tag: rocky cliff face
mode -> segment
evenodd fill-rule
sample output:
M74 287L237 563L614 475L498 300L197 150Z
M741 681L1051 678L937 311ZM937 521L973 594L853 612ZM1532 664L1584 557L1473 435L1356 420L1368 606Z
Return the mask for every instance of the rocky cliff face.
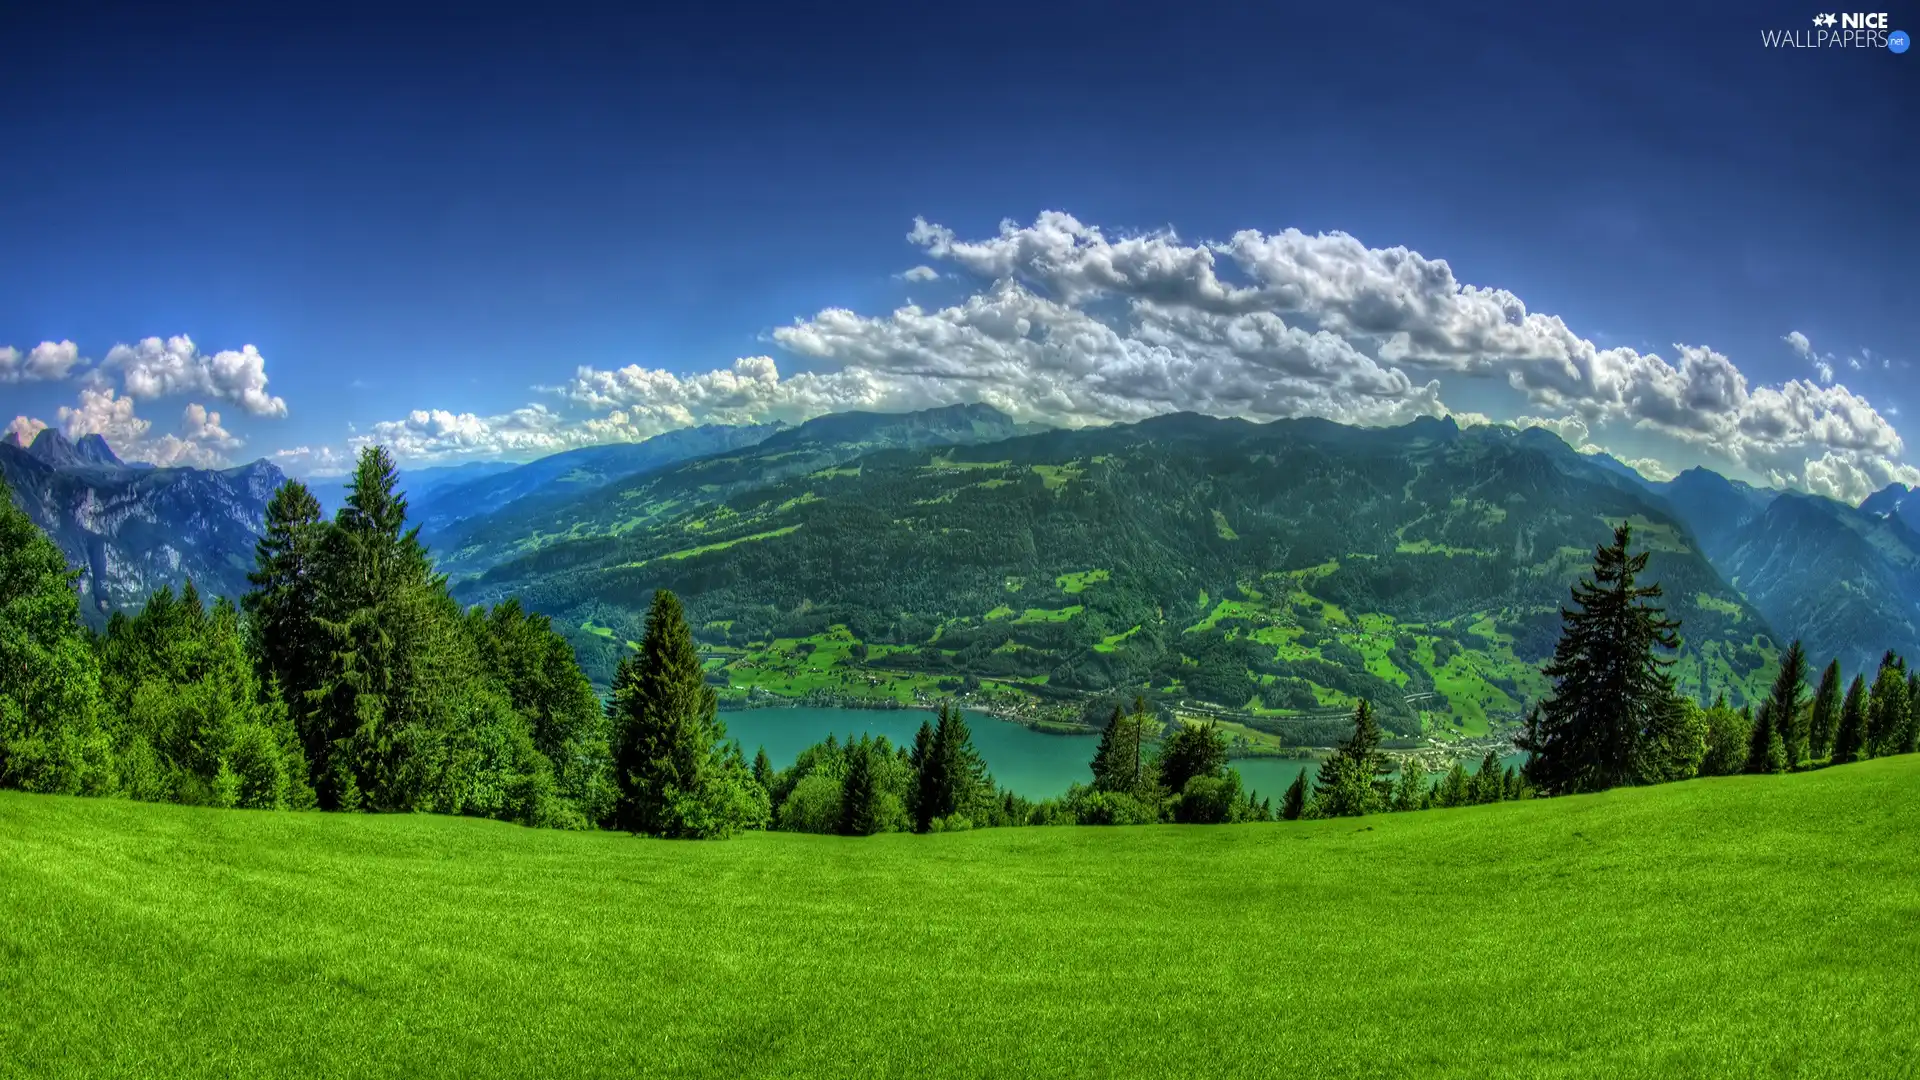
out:
M166 584L177 588L191 579L204 595L238 597L245 592L255 541L263 526L266 503L286 476L265 460L226 470L163 468L123 464L99 435L73 442L48 429L24 448L14 439L0 440L0 474L16 503L58 544L72 565L81 570L82 610L97 623L116 610L138 607L152 591Z

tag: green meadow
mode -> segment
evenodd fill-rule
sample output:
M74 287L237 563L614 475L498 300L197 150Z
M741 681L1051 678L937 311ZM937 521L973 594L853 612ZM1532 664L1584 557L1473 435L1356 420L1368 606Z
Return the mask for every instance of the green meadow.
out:
M765 832L707 844L535 829L470 818L237 811L0 792L0 1075L79 1077L899 1076L903 1077L1620 1076L1915 1076L1920 1054L1920 755L1797 774L1710 779L1573 797L1364 818L1215 827L1029 828L855 839Z

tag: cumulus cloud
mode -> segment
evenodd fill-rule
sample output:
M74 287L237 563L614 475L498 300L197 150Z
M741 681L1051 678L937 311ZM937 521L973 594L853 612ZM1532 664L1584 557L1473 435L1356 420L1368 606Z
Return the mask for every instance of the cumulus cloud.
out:
M303 475L318 476L328 476L341 475L347 471L348 460L330 446L323 445L315 447L303 445L276 451L273 456L283 469Z
M564 386L549 388L559 404L491 416L428 408L377 425L354 441L385 441L408 457L544 453L586 443L636 439L693 423L795 420L842 409L901 410L978 400L1020 417L1073 425L1133 420L1180 409L1261 419L1313 415L1359 424L1394 424L1422 415L1485 419L1480 413L1457 414L1442 400L1442 380L1476 379L1507 388L1540 414L1517 422L1551 428L1578 447L1596 447L1608 430L1667 440L1683 456L1729 463L1760 477L1858 500L1874 477L1898 473L1904 444L1884 415L1832 378L1838 363L1795 330L1783 340L1814 367L1811 378L1755 386L1730 358L1708 347L1681 343L1669 354L1600 347L1551 314L1531 311L1514 292L1458 281L1448 263L1402 247L1372 249L1348 234L1242 231L1221 242L1189 243L1170 230L1114 237L1067 214L1051 212L977 240L918 218L907 237L931 261L900 276L930 281L940 264L979 283L970 296L942 308L909 305L875 316L833 307L774 330L770 338L798 364L757 355L718 369L681 374L654 367L580 368Z
M76 406L62 406L56 414L63 434L74 440L90 434L103 436L123 460L145 462L161 467L184 466L215 468L231 464L230 454L244 443L223 427L221 413L192 402L184 410L178 432L152 436L153 422L138 415L135 398L119 395L113 387L82 386Z
M1890 470L1904 447L1886 419L1845 387L1793 380L1776 387L1753 387L1728 357L1703 346L1675 345L1675 361L1629 348L1604 349L1575 334L1559 317L1530 311L1513 292L1458 282L1448 264L1402 247L1373 250L1347 234L1241 231L1224 243L1186 244L1170 231L1116 240L1066 214L1046 213L1027 226L1004 221L996 237L968 243L943 227L918 219L908 237L929 252L985 279L1022 281L1076 306L1109 297L1196 312L1241 314L1260 312L1307 320L1389 365L1443 372L1498 374L1533 403L1578 415L1589 423L1620 422L1655 431L1740 466L1799 486L1813 483L1807 468L1830 452L1873 459ZM1814 353L1805 335L1792 331L1788 345ZM1222 263L1236 270L1238 281L1221 274Z
M1522 415L1512 420L1512 426L1522 429L1539 428L1552 431L1570 446L1579 449L1600 449L1589 442L1590 430L1586 422L1576 416L1569 416L1553 419Z
M252 344L208 355L200 352L188 336L177 335L164 340L152 336L132 345L115 345L108 353L103 366L120 371L125 394L139 400L191 393L204 394L235 403L253 416L280 418L288 415L285 400L268 392L264 358Z
M7 434L21 446L29 446L43 429L44 430L49 426L44 421L18 414L7 427Z
M56 381L66 378L71 371L82 363L77 347L73 341L44 341L25 354L13 346L0 347L0 383L11 383L41 381Z
M1662 482L1674 479L1677 474L1675 470L1656 458L1643 457L1639 458L1621 458L1622 463L1632 468L1650 481Z
M96 434L104 437L123 456L143 440L152 423L136 415L133 398L119 396L113 388L82 387L77 406L60 406L57 416L64 434L70 439Z

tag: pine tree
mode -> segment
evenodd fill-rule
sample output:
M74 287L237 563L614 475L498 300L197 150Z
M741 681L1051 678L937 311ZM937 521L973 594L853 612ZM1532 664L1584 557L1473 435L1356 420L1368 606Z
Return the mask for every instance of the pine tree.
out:
M102 725L99 664L79 621L78 598L74 587L79 575L68 567L61 552L16 505L4 483L0 483L0 786L50 793L106 793L115 783L107 735Z
M1895 752L1903 732L1908 712L1907 677L1903 660L1890 650L1884 655L1870 694L1865 755L1881 756Z
M1131 783L1130 759L1123 765L1120 760L1124 739L1125 712L1117 705L1103 731L1090 765L1093 776L1093 788L1098 791L1127 790Z
M1224 774L1228 760L1226 740L1215 721L1209 720L1199 724L1181 724L1163 745L1158 764L1158 781L1168 794L1177 797L1193 779L1218 777Z
M1399 779L1396 784L1392 808L1396 811L1404 812L1420 809L1428 788L1426 771L1417 758L1409 754L1401 763Z
M752 774L756 783L760 785L763 790L772 791L774 783L774 771L764 747L760 747L755 756L752 767Z
M879 792L875 775L874 748L864 737L859 743L850 745L848 751L848 767L842 786L839 834L849 836L869 836L884 830L884 825L879 812Z
M1473 803L1482 804L1501 801L1504 796L1505 778L1502 772L1497 752L1489 750L1484 757L1478 770L1474 775L1470 783L1470 798Z
M1632 530L1624 523L1615 529L1613 543L1596 548L1592 579L1583 579L1572 591L1576 610L1562 609L1563 631L1545 675L1555 681L1555 690L1530 723L1520 747L1532 753L1526 769L1530 783L1552 794L1599 790L1635 780L1646 764L1636 752L1644 734L1669 713L1676 691L1668 670L1674 661L1654 651L1678 649L1677 623L1646 602L1661 595L1660 586L1636 586L1636 578L1645 570L1650 553L1628 554Z
M943 703L938 711L928 748L919 772L916 824L924 821L929 828L934 821L959 816L971 822L981 809L981 799L992 796L994 787L983 762L972 745L969 730L959 707Z
M1826 668L1814 697L1809 718L1807 757L1811 760L1825 760L1831 756L1840 718L1843 691L1842 674L1839 662L1836 658Z
M764 821L764 801L755 821L753 792L758 791L718 720L716 692L704 682L700 659L679 599L668 590L655 592L638 652L624 659L616 673L609 708L616 778L620 793L615 819L628 831L654 836L694 838L729 836L736 829L753 827Z
M1306 771L1304 767L1300 772L1296 773L1295 778L1284 793L1280 818L1290 821L1299 819L1304 812L1307 800L1306 783Z
M363 449L344 505L322 538L317 685L305 693L304 708L321 806L330 809L461 809L433 799L433 764L443 759L445 736L460 722L465 703L459 697L475 678L477 663L474 647L457 625L458 613L413 529L406 531L406 500L397 490L393 460L383 446Z
M1851 763L1866 756L1868 693L1864 675L1857 675L1846 695L1839 725L1836 731L1832 760L1834 764Z
M1384 779L1391 769L1390 760L1378 750L1383 734L1369 701L1361 698L1354 713L1354 730L1346 741L1320 767L1314 799L1316 813L1321 816L1356 816L1376 812L1384 806L1390 781Z
M1517 800L1525 798L1527 793L1522 771L1510 766L1504 770L1504 783L1503 800Z
M1809 741L1804 719L1804 697L1807 662L1801 643L1795 639L1783 656L1781 669L1777 676L1765 707L1773 731L1782 741L1785 768L1793 768L1806 759Z
M933 724L924 720L917 732L909 760L912 771L910 807L916 832L928 832L938 799L939 773L932 765L935 734Z
M1787 769L1787 755L1783 736L1775 720L1775 705L1770 699L1762 702L1757 712L1750 739L1748 756L1745 771L1751 773L1777 773Z
M276 490L266 509L264 533L255 546L255 568L247 577L253 588L242 601L251 623L263 677L277 686L302 745L308 766L325 761L327 731L309 719L310 694L320 686L325 656L320 620L325 582L321 560L327 529L321 506L305 485L292 479ZM319 775L310 775L310 782L319 782Z
M1455 761L1434 791L1434 805L1443 808L1449 808L1469 805L1472 801L1471 779L1462 762Z

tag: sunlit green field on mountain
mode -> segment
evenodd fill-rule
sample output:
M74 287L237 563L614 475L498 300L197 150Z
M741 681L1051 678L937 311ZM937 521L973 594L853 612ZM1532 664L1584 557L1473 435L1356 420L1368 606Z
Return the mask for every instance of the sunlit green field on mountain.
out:
M668 588L685 598L723 695L898 702L956 690L1024 699L1031 715L1076 722L1107 698L1142 692L1233 719L1278 742L1315 743L1339 736L1326 722L1366 697L1397 736L1475 737L1516 722L1547 689L1539 670L1559 631L1558 609L1614 522L1632 521L1688 642L1674 671L1684 690L1706 701L1724 690L1738 706L1765 691L1777 653L1770 628L1704 558L1662 500L1545 435L1426 422L1393 429L1352 429L1308 421L1255 425L1184 416L1107 429L1032 433L979 445L887 446L884 441L769 443L631 478L544 518L475 523L452 563L464 601L516 596L566 627L588 673L604 688L628 641L637 641L652 589ZM527 531L560 527L588 529L569 541L524 548ZM648 517L639 528L615 528L638 513Z
M1920 1064L1913 958L1920 953L1920 756L1787 776L1705 780L1599 795L1360 819L1225 827L1033 828L859 840L775 833L704 844L531 830L466 818L255 813L0 793L0 1071L10 1076L133 1077L911 1076L916 1077L1311 1076L1912 1076Z

